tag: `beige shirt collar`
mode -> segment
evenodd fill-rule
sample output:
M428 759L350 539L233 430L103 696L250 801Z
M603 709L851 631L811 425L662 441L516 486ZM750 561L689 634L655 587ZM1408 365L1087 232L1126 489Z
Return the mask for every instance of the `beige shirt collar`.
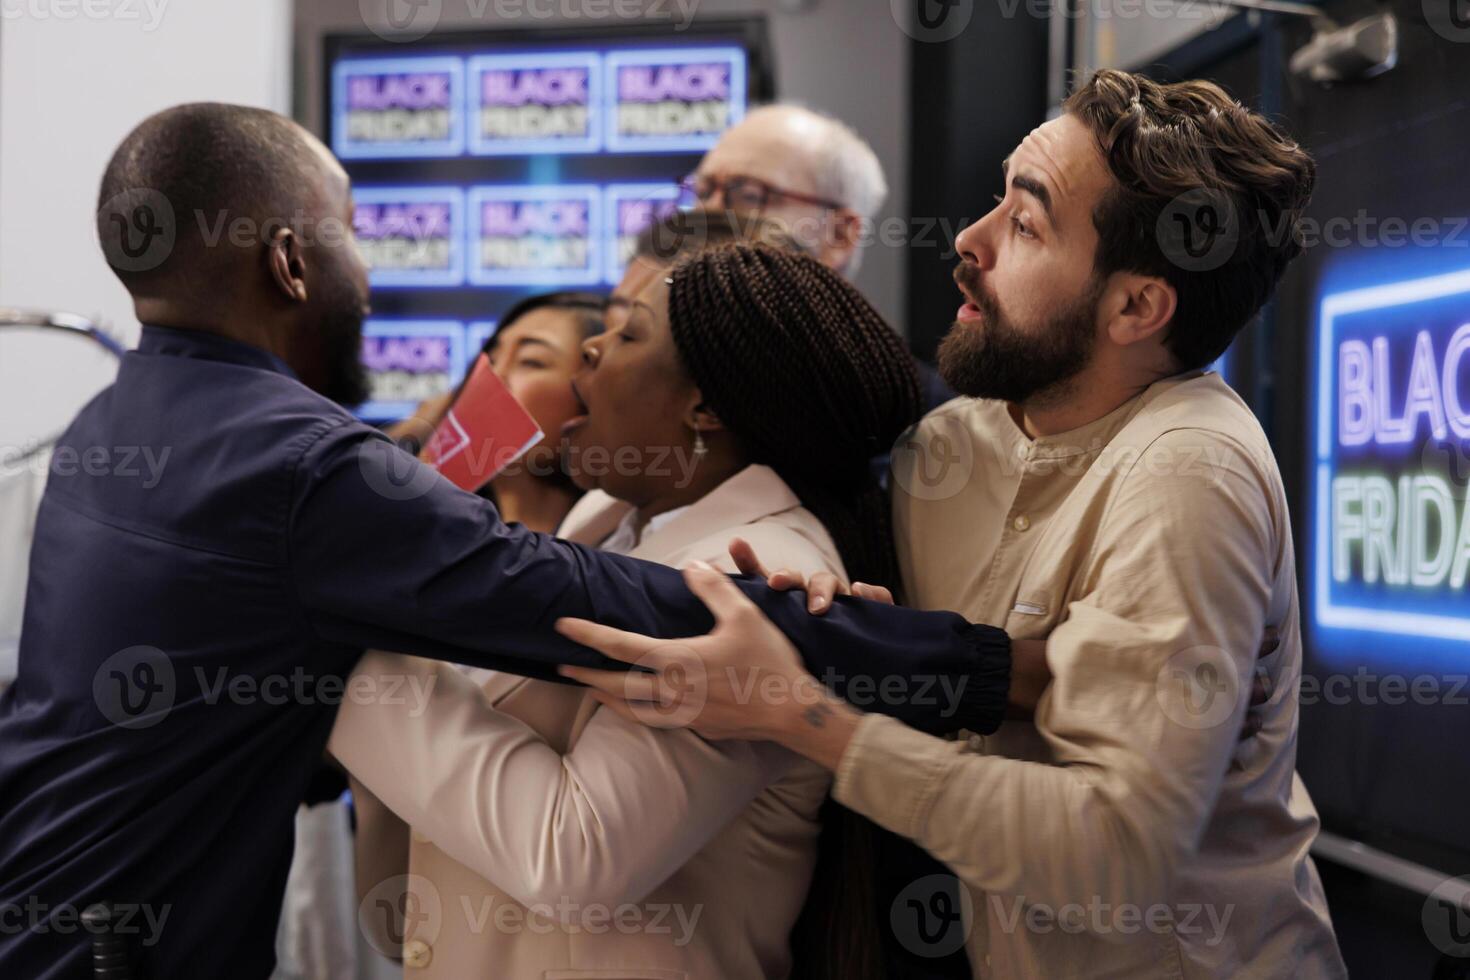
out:
M1058 459L1099 452L1150 402L1175 381L1195 377L1196 372L1154 384L1101 417L1071 430L1032 438L1023 431L1012 410L1011 403L987 399L987 408L1002 415L1003 423L995 426L995 431L1003 432L1010 441L1011 451L1019 456L1032 459Z
M723 527L733 529L752 523L762 518L801 506L800 500L772 468L752 463L694 503L654 518L628 555L654 560L708 537ZM573 508L558 530L558 537L590 545L604 542L633 511L632 506L598 489L585 495Z

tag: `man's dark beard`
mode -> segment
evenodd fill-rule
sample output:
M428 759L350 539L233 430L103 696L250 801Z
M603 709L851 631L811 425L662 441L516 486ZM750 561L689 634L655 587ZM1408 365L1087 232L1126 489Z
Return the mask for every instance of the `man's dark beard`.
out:
M349 285L332 288L326 306L328 311L320 319L320 347L324 372L321 394L346 407L356 406L368 400L371 394L371 383L362 359L363 302Z
M1096 339L1096 306L1102 283L1094 281L1081 297L1033 333L1022 329L1004 318L995 299L982 287L978 269L964 263L955 270L955 278L984 314L980 321L956 322L939 346L938 365L941 376L954 391L965 396L997 399L1023 404L1037 397L1057 393L1088 364Z

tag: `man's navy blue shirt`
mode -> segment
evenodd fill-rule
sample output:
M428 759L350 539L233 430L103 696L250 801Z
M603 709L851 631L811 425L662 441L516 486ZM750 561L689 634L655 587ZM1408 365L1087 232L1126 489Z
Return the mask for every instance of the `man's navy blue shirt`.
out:
M262 350L205 333L148 326L111 385L87 405L58 443L35 529L16 681L0 702L0 978L87 977L87 937L76 914L94 901L115 902L130 918L132 942L144 977L267 977L273 968L275 931L292 848L293 815L322 756L345 680L365 646L375 646L553 679L555 663L610 665L601 655L566 641L550 629L559 616L579 616L666 638L704 633L713 620L672 569L591 551L503 523L491 503L457 489L340 407L305 388L281 360ZM898 673L967 678L958 714L941 717L928 705L873 705L922 728L994 728L1003 707L1009 659L1005 636L954 617L843 601L825 618L807 617L799 598L744 580L740 585L794 641L811 668L877 677Z

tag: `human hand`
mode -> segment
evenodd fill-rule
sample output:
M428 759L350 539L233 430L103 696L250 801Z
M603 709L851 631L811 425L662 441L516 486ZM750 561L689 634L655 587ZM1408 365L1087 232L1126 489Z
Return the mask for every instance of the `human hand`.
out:
M834 696L805 670L797 650L728 577L701 562L684 569L685 582L715 615L715 629L705 636L673 640L660 640L583 620L563 619L555 627L566 637L638 668L624 672L561 665L559 672L592 688L595 699L625 718L654 727L686 727L709 739L775 740L810 755L814 729L823 729L840 714L855 721L859 714ZM831 745L837 759L846 739Z
M776 591L805 590L808 594L808 611L816 615L824 615L836 595L850 595L891 605L895 603L891 591L886 587L861 583L849 584L831 572L817 572L808 580L798 571L787 569L768 570L747 541L737 537L730 541L729 554L741 573L765 579L768 586Z

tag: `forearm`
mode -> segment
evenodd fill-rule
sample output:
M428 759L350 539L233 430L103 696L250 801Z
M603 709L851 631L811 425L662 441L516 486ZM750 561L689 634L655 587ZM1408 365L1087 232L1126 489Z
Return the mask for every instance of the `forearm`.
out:
M491 503L457 489L382 439L343 431L340 443L308 453L311 490L296 507L292 528L292 570L300 600L320 636L340 643L397 650L554 680L558 663L607 668L626 667L555 634L552 624L564 617L585 619L655 638L669 639L706 634L714 619L674 569L575 545L504 523ZM891 715L925 731L993 730L1002 719L1010 668L1009 640L1000 630L970 624L957 614L893 608L858 599L842 599L824 617L809 616L801 595L770 590L764 583L742 578L736 584L793 641L812 673L862 708Z
M1163 893L1169 872L1167 836L1138 832L1154 820L1127 804L1127 793L1112 793L1073 770L965 753L965 743L943 740L908 729L890 719L871 718L832 697L773 712L769 727L774 740L838 774L833 798L895 833L910 838L978 889L1022 892L1032 900L1064 902L1092 894L1143 905ZM1126 874L1107 869L1127 864Z
M1202 813L1198 799L1181 798L1166 766L1110 737L1092 742L1097 755L1091 766L1058 767L977 754L966 741L941 740L886 719L867 715L833 696L810 694L815 685L808 678L800 689L804 697L756 705L755 730L836 773L835 799L891 830L913 840L976 887L1065 903L1078 895L1102 895L1109 901L1147 905L1163 894L1180 856L1186 853ZM1025 678L1022 697L1028 697L1048 680L1042 640L1018 643L1018 670ZM1127 856L1122 872L1117 862L1097 860L1100 855Z
M530 545L540 553L534 567L482 557L467 564L479 568L473 588L442 580L377 595L369 610L356 598L357 616L318 616L317 629L330 639L559 681L554 669L557 663L623 669L627 666L559 636L551 627L559 617L577 617L661 639L707 634L714 622L706 607L688 591L678 572L659 565L595 552L545 538ZM941 732L961 729L992 732L1003 718L1010 668L1009 642L1002 631L972 625L955 614L922 612L851 599L840 601L825 617L810 617L799 594L773 591L761 583L740 578L736 584L795 644L811 674L866 710L896 717L919 730Z
M864 714L838 697L820 699L799 709L791 708L774 717L772 740L835 772ZM1008 717L1030 718L1051 676L1046 664L1044 640L1011 640L1012 664L1007 710Z
M837 768L833 794L837 801L920 845L974 888L1059 906L1095 896L1109 907L1146 907L1166 899L1172 875L1189 850L1197 814L1191 806L1170 806L1162 781L1148 771L1110 766L1111 771L1048 765L974 753L963 741L945 741L913 731L884 718L867 717L851 735Z
M863 718L862 712L836 697L819 695L797 710L793 707L777 715L771 728L772 739L784 747L803 756L831 771L836 772L842 757Z
M977 888L1057 905L1095 896L1112 907L1145 907L1166 899L1174 875L1192 853L1220 787L1242 705L1232 701L1234 715L1206 727L1174 721L1192 717L1183 699L1194 695L1158 685L1175 650L1191 648L1184 639L1078 602L1047 642L1058 672L1040 723L1065 754L1049 764L987 754L988 745L936 739L880 717L864 716L848 735L835 769L834 798L898 834L911 838ZM1234 668L1221 662L1219 676ZM1241 630L1253 628L1242 616ZM1106 674L1095 666L1106 659Z
M795 645L809 673L849 704L863 711L892 716L921 731L943 733L963 728L988 733L998 728L1004 716L1011 673L1010 639L1002 629L971 623L955 613L922 611L840 596L823 616L810 616L800 592L775 592L749 578L735 578L741 589Z
M1033 717L1038 701L1053 678L1046 659L1046 641L1042 639L1011 639L1011 672L1006 714L1008 718L1029 719Z
M407 689L429 692L421 705L401 700L346 701L340 709L328 744L333 753L390 811L455 860L498 885L525 904L533 904L551 892L564 891L575 876L578 890L606 890L614 881L592 877L596 870L608 875L618 869L603 851L608 828L589 818L585 796L569 785L561 757L522 721L490 708L475 684L457 671L438 662L369 650L352 678L371 678L379 687L394 679L407 679Z
M710 743L689 732L650 730L598 710L570 752L559 753L524 723L491 707L471 680L445 664L371 650L352 677L372 679L379 688L394 678L407 679L409 689L428 692L422 704L405 699L344 702L330 738L331 751L385 804L448 855L530 905L572 898L580 904L636 901L680 867L790 764L774 746L746 742Z

